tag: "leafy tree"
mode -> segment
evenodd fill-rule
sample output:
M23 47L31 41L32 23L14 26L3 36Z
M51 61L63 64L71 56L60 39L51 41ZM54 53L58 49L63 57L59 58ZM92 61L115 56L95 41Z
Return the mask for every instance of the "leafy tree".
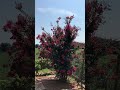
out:
M12 37L10 39L14 41L11 47L8 52L10 56L10 59L12 63L11 65L11 69L9 73L9 75L14 76L16 74L18 74L20 77L25 76L25 77L32 76L34 77L34 70L35 72L34 63L35 58L34 51L35 49L34 44L34 40L35 24L35 19L31 16L28 15L22 8L22 4L20 3L16 3L16 7L15 8L22 13L17 16L17 20L14 22L15 21L10 21L10 20L3 26L3 30L6 32L8 32L12 34Z
M100 62L99 58L100 58L107 55L110 56L111 54L115 54L119 56L119 51L117 47L117 44L119 47L119 43L117 41L113 40L111 40L103 42L105 40L99 40L101 39L96 36L95 37L95 33L100 25L105 23L103 14L104 14L105 11L110 10L110 6L102 1L95 0L91 0L86 2L86 33L85 31L86 37L86 70L86 84L87 89L91 90L95 90L102 87L103 88L106 90L108 90L112 88L108 88L108 84L109 85L111 81L113 85L113 81L115 80L117 84L115 84L114 88L111 89L116 90L117 90L118 80L117 82L118 77L118 73L115 73L119 71L118 66L119 68L119 62L116 58L115 60L109 59L108 59L107 63L106 61L102 62L103 58L102 59ZM112 72L108 72L114 67L109 66L111 65L117 65L116 70L115 72L114 68ZM99 65L101 62L102 64L102 66L100 68ZM90 88L93 84L95 88Z
M52 34L52 35L48 33L44 30L44 28L41 29L45 32L43 32L42 35L38 35L37 38L38 39L40 40L40 46L42 46L40 54L40 56L38 57L43 58L47 58L51 60L52 61L52 65L56 71L57 74L55 75L61 80L65 80L66 82L68 74L69 75L72 75L72 72L74 72L76 68L77 67L72 66L71 61L72 61L75 56L76 58L75 51L78 49L72 44L77 35L77 33L79 29L79 28L75 26L71 26L71 22L74 17L75 16L69 16L71 17L66 17L65 21L66 21L64 28L61 28L59 25L59 21L61 18L60 16L57 21L55 22L57 22L57 26L53 26L52 30L51 28Z

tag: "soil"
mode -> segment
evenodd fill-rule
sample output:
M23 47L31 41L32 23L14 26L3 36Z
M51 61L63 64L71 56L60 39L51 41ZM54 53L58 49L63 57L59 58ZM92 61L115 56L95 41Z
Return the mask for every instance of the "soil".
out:
M47 76L39 76L35 77L35 81L36 85L35 84L36 89L34 90L83 90L79 88L81 87L79 86L78 86L76 82L68 83L69 82L64 83L66 82L60 82L56 77L55 79L55 75L51 75Z

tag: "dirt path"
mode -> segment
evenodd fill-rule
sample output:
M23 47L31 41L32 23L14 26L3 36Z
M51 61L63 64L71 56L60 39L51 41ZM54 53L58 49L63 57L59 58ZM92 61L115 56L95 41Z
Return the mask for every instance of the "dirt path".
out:
M76 83L71 83L73 84L69 83L64 83L57 80L54 75L49 75L51 76L43 76L37 77L35 78L36 82L35 80L36 86L35 84L36 89L34 90L80 90L82 89L78 89L78 87Z

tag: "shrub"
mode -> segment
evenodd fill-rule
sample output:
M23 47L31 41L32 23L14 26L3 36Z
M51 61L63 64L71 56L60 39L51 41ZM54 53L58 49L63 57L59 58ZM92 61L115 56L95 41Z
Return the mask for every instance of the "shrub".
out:
M76 67L72 66L71 61L72 61L75 56L76 58L75 52L77 49L78 48L74 47L73 42L77 35L77 33L79 29L79 28L74 25L75 26L71 26L71 22L74 17L75 16L69 16L71 17L66 17L65 21L66 21L64 28L61 28L59 25L59 21L61 18L60 16L57 21L55 22L57 22L57 26L54 27L50 30L54 33L51 35L44 30L46 29L42 28L43 31L45 31L41 34L43 35L38 35L37 39L41 40L40 41L40 46L42 47L41 50L39 58L40 56L40 58L44 58L48 59L52 61L52 64L51 65L53 66L57 73L56 75L59 79L63 80L67 80L67 76L72 74L75 70L75 68Z
M35 88L34 83L35 82L30 82L33 81L32 79L28 77L29 78L21 77L23 78L19 78L18 75L16 78L12 78L7 80L0 80L0 86L1 90L34 90L34 86ZM29 84L28 82L29 80Z
M15 7L19 12L20 10L20 14L17 17L16 21L14 22L10 20L3 26L3 30L6 32L7 32L11 33L12 37L10 39L14 41L12 44L12 45L8 51L10 57L10 61L12 62L11 66L11 70L9 71L13 72L13 71L19 75L21 78L21 76L25 76L27 77L29 76L27 75L35 77L34 76L34 59L35 61L34 56L34 36L35 22L34 17L30 16L27 14L26 13L22 8L22 4L20 3L16 3L16 7Z

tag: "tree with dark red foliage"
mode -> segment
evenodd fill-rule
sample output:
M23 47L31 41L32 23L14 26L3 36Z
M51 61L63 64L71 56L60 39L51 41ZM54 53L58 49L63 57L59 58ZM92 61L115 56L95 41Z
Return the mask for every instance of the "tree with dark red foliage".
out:
M92 1L87 1L86 4L86 11L85 9L86 14L85 18L86 20L86 24L85 22L86 26L86 32L85 30L86 38L86 54L88 55L85 55L89 57L87 58L86 59L86 64L87 66L86 71L88 72L87 68L88 68L89 65L94 65L94 62L97 58L93 55L95 54L94 47L95 45L97 50L97 46L98 46L96 42L97 41L95 37L94 38L94 33L98 28L101 23L102 23L103 19L103 14L106 9L107 11L107 7L102 4L103 3L98 2L98 0L94 0ZM101 46L100 44L99 46Z
M87 1L86 4L86 29L85 33L86 35L86 88L91 90L89 85L94 84L94 85L96 88L97 89L100 84L97 82L100 82L102 80L103 85L100 87L104 87L105 89L105 90L109 89L107 87L108 83L108 79L110 79L110 78L113 74L116 78L113 79L116 80L118 79L116 75L118 75L113 73L115 72L112 72L111 74L107 72L110 70L106 70L108 69L106 68L110 69L109 66L110 65L116 65L113 62L113 61L109 60L109 64L108 62L105 69L105 67L97 67L99 63L98 64L98 60L101 56L106 55L114 54L119 55L119 51L116 50L118 49L116 45L118 45L119 47L118 42L117 42L113 40L111 40L105 44L99 40L99 38L94 35L96 31L97 31L100 24L104 24L104 19L103 15L105 11L110 10L110 6L104 3L102 2L104 1L93 0L91 1ZM113 60L117 63L116 72L120 71L118 69L119 64L117 60ZM114 90L118 90L115 87ZM92 82L92 80L94 81L96 82ZM115 84L115 86L116 86L118 85ZM97 78L96 80L94 79ZM112 78L111 79L112 81Z
M24 76L28 77L29 76L33 76L34 78L34 60L35 62L34 53L35 45L34 45L35 43L34 38L35 26L35 22L34 18L30 16L27 14L26 13L22 8L22 4L20 3L16 3L16 7L15 7L19 12L20 10L21 14L19 14L16 21L15 22L11 21L9 21L4 25L3 30L6 32L8 32L12 34L12 37L10 39L14 41L12 44L12 45L8 52L9 53L11 62L12 62L11 67L9 74L10 75L15 76L13 75L17 74L21 77Z
M65 80L65 81L67 80L67 76L72 75L72 74L76 69L76 67L72 66L71 61L72 61L75 56L76 58L75 52L77 49L77 48L73 46L73 42L77 35L77 33L79 29L79 28L75 26L71 26L71 22L74 17L72 16L68 17L66 17L65 22L66 20L66 25L62 29L59 25L59 21L61 18L60 16L57 21L55 22L57 22L57 26L56 26L51 29L53 33L51 34L53 35L51 35L44 30L44 28L41 29L45 32L43 32L42 35L38 35L37 39L41 40L40 41L40 47L41 45L40 52L40 58L47 58L51 60L52 61L52 65L56 71L57 75L56 76L61 80Z
M86 10L86 15L85 20L86 18L86 24L85 22L86 26L86 32L85 30L86 38L86 64L85 62L86 66L86 74L87 72L86 77L86 85L88 85L90 82L92 78L93 80L92 76L93 77L95 76L95 72L94 67L95 67L94 63L95 65L95 60L97 60L97 57L94 56L95 52L94 51L94 46L93 48L94 44L91 42L95 40L92 38L92 34L99 28L97 27L101 24L103 17L102 19L102 15L105 10L102 4L100 2L99 4L97 0L92 0L94 1L89 2L91 1L87 1L86 4L86 8L85 12ZM86 88L90 89L89 88L91 87L87 86L89 87L86 86Z

